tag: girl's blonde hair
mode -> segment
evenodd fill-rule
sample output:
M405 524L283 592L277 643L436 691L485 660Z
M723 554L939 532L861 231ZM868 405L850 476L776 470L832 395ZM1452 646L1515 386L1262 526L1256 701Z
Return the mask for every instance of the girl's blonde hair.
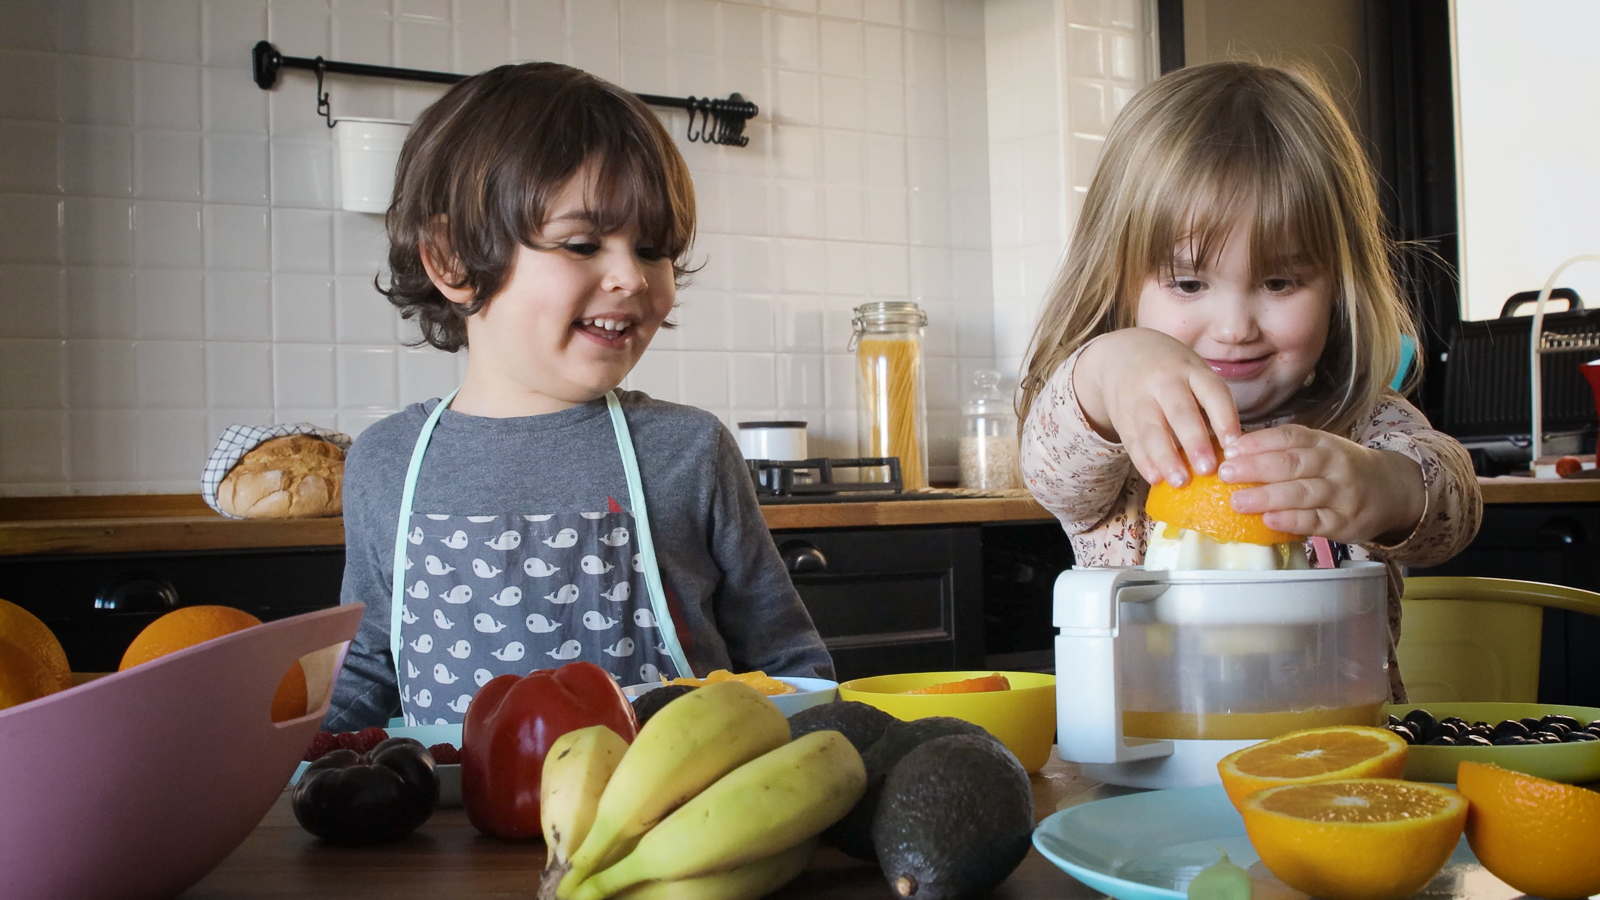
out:
M1024 366L1018 410L1023 420L1046 381L1075 350L1097 335L1134 326L1139 291L1151 273L1171 274L1177 244L1187 242L1197 269L1214 258L1240 215L1253 216L1249 250L1252 281L1283 273L1287 267L1312 266L1328 277L1334 309L1327 342L1311 382L1294 404L1295 421L1338 434L1349 435L1385 393L1400 360L1402 335L1418 338L1416 321L1400 290L1391 262L1394 246L1384 233L1373 171L1356 138L1321 81L1312 75L1248 62L1223 62L1182 69L1152 83L1130 101L1111 128L1061 268L1032 338Z

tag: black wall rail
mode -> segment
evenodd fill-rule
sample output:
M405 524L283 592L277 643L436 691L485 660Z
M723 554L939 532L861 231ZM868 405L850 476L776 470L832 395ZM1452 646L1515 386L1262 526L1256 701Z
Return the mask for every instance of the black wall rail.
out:
M454 84L469 76L451 73L332 61L319 56L312 58L283 56L269 41L261 40L252 49L252 70L255 83L263 90L273 88L282 69L297 69L315 72L317 79L317 111L333 126L329 94L323 91L323 78L326 73L354 75L443 84ZM689 141L741 147L748 145L749 138L743 134L745 122L759 114L757 105L744 100L738 92L725 99L688 97L682 98L645 94L636 95L648 105L686 110L690 114L685 136Z

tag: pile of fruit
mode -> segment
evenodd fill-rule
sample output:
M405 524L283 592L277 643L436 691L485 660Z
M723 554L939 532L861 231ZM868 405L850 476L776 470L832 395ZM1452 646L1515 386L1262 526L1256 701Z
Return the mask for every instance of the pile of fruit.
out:
M1600 740L1600 718L1584 726L1578 719L1564 715L1547 715L1541 718L1507 719L1493 725L1481 721L1470 724L1460 717L1448 716L1437 720L1425 709L1413 709L1400 718L1390 715L1387 728L1404 739L1407 744L1442 746L1509 746L1542 743L1570 743Z
M1342 726L1294 732L1235 752L1218 763L1224 788L1244 819L1247 835L1267 869L1291 887L1326 900L1399 900L1423 888L1442 869L1464 831L1475 854L1487 870L1517 890L1553 900L1578 900L1600 891L1600 793L1483 764L1461 762L1455 789L1401 780L1410 744L1395 729Z
M879 865L896 896L929 900L981 895L1005 879L1027 854L1033 823L1032 788L1018 760L997 740L973 724L945 717L903 722L865 703L835 702L811 707L786 720L769 699L738 681L724 681L697 688L681 684L649 691L635 705L642 724L631 745L605 726L574 730L556 741L545 760L540 801L548 861L539 896L548 900L600 900L607 897L758 897L776 889L802 871L821 841Z
M0 709L28 702L74 686L64 648L43 621L16 605L0 599ZM117 669L123 671L199 643L262 624L254 615L229 607L204 605L180 608L158 618L143 629L128 646ZM292 663L275 693L271 707L271 720L278 723L306 715L308 709L307 682L300 662Z

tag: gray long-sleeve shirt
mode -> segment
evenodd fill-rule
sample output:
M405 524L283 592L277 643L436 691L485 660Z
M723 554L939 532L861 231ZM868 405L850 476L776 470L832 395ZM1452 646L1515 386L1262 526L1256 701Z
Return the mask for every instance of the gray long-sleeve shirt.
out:
M789 578L758 507L754 490L734 439L715 417L701 410L655 400L642 393L619 391L638 459L663 584L675 601L676 626L686 657L699 676L719 667L779 675L833 678L833 663ZM417 511L473 515L605 508L608 497L634 513L605 400L601 399L550 414L506 419L477 417L446 410L437 424L419 474L413 508ZM347 455L343 496L347 557L340 602L365 602L366 610L335 686L324 729L345 730L384 724L401 709L390 645L392 561L404 479L415 441L437 399L412 405L364 430Z

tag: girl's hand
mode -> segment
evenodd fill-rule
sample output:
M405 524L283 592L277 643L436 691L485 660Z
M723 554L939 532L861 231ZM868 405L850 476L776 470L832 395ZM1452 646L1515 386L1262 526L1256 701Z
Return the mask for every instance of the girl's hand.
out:
M1187 482L1190 468L1203 475L1215 470L1217 463L1212 434L1226 447L1242 433L1237 408L1225 381L1188 347L1164 333L1144 328L1131 328L1108 333L1093 340L1080 354L1072 375L1074 389L1088 421L1103 437L1123 444L1135 469L1151 485L1164 480L1177 487Z
M1415 461L1398 453L1372 449L1329 433L1297 425L1283 425L1246 434L1231 446L1218 474L1226 482L1263 482L1262 486L1234 492L1231 506L1240 513L1263 513L1266 526L1295 534L1320 536L1344 543L1397 543L1411 533L1423 514L1425 497L1421 469Z

